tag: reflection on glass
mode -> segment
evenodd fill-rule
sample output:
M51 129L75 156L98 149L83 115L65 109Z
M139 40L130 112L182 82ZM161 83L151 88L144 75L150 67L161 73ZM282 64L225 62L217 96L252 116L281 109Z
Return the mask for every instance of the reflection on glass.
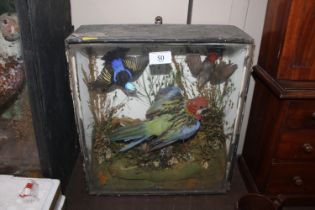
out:
M0 173L5 173L27 175L31 175L29 172L40 171L39 162L35 140L34 131L32 125L32 115L30 109L29 100L26 86L24 66L21 56L21 46L18 20L13 1L9 0L4 0L0 2L0 66Z

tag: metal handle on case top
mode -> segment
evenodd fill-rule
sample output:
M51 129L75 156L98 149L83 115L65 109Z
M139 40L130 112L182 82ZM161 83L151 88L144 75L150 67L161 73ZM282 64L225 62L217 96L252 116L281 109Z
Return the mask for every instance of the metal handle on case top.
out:
M293 180L296 186L302 186L303 185L303 181L301 177L299 176L295 176L294 175Z
M156 16L155 19L155 24L159 25L163 24L163 20L162 16Z
M303 149L305 153L312 153L313 151L314 150L312 145L308 143L304 143L302 146Z

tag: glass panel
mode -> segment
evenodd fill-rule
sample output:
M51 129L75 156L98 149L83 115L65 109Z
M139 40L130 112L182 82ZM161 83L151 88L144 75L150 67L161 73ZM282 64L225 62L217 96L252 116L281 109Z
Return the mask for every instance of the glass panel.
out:
M235 145L239 132L240 114L243 101L240 97L248 76L244 63L251 45L239 44L175 44L147 43L145 44L79 44L71 45L70 54L72 69L73 94L81 140L81 146L85 156L87 175L91 192L98 193L150 193L225 192L229 185L229 170L235 149Z
M1 0L0 5L0 85L0 173L5 173L23 175L35 175L39 176L40 172L39 160L38 155L32 122L32 117L26 85L25 76L25 72L21 55L21 46L18 21L13 1L9 0Z

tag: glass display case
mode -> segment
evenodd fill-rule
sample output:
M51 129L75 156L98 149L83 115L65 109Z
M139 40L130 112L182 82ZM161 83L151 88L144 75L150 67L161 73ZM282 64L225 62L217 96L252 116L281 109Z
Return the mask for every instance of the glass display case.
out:
M236 27L224 25L88 25L82 26L66 39L67 55L69 65L72 94L81 148L84 158L85 171L90 193L95 194L176 194L199 193L223 193L229 190L233 165L240 131L250 72L253 44L252 38Z

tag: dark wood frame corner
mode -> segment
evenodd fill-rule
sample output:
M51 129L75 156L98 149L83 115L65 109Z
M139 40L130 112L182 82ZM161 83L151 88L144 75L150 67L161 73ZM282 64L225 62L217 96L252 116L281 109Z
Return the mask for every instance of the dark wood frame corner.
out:
M26 70L26 75L35 132L42 172L45 177L60 179L63 190L67 184L76 160L79 149L75 124L68 77L67 63L65 53L64 40L73 30L71 23L70 4L70 0L15 0L16 8L20 22L20 26L24 61Z

